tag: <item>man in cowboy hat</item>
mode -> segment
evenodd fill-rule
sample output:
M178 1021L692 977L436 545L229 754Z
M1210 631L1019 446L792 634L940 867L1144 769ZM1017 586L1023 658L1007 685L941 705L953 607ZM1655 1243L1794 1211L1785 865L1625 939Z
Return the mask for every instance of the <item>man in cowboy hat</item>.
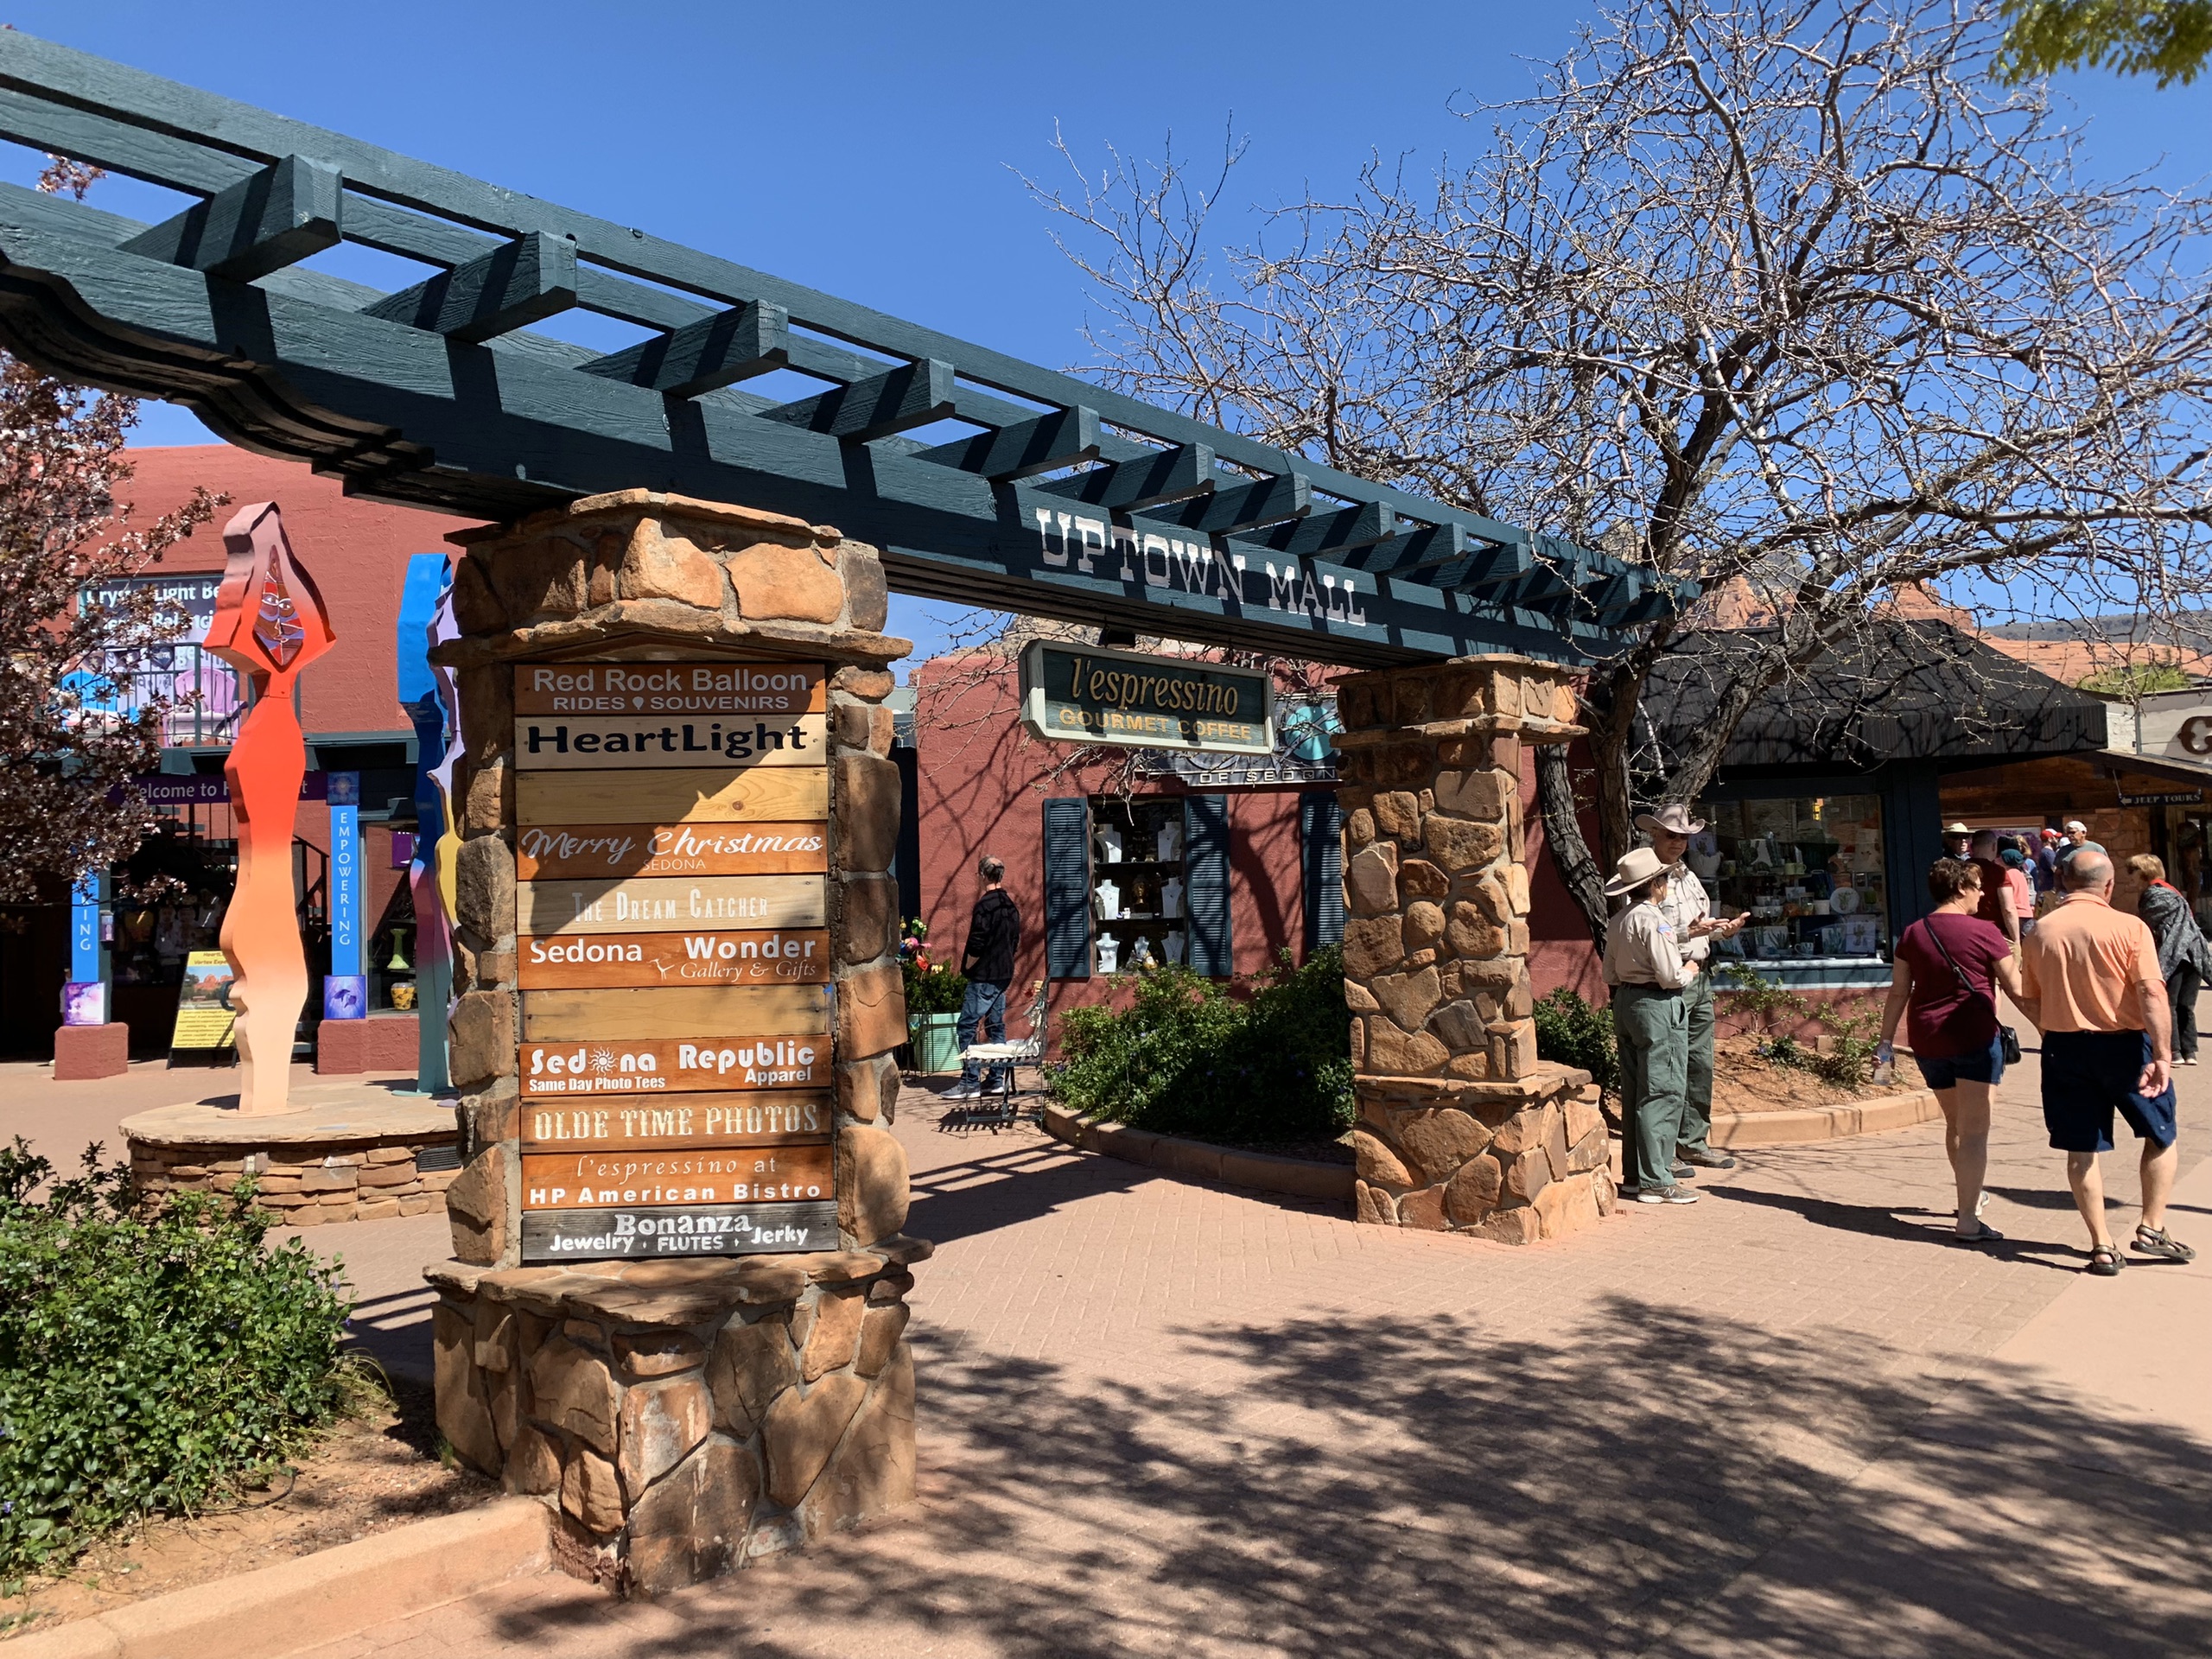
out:
M1685 804L1669 802L1654 813L1637 815L1635 824L1651 836L1652 849L1667 870L1668 886L1658 904L1685 961L1701 967L1681 994L1688 1020L1687 1077L1678 1155L1682 1165L1723 1169L1735 1167L1736 1160L1709 1147L1715 1042L1715 1018L1710 973L1705 969L1713 939L1732 937L1745 925L1745 917L1720 922L1713 918L1711 901L1699 877L1683 861L1692 839L1705 830L1706 822L1692 818Z
M1695 1203L1698 1194L1676 1180L1675 1149L1682 1119L1688 1054L1688 1024L1683 988L1702 977L1698 962L1685 958L1657 901L1667 886L1667 869L1653 849L1640 847L1621 858L1605 893L1630 900L1609 922L1603 970L1611 995L1623 1099L1623 1190L1645 1204Z
M1963 822L1955 822L1945 826L1943 832L1946 855L1964 861L1969 858L1974 831Z

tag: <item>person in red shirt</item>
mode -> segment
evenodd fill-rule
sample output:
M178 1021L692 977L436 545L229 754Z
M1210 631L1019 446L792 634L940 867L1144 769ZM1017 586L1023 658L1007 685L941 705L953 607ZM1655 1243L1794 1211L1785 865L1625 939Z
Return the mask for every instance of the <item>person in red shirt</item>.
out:
M1999 983L2017 1002L2022 989L2012 942L1999 926L1977 916L1982 904L1981 872L1976 862L1948 857L1936 860L1927 878L1936 912L1908 927L1895 948L1892 983L1882 1019L1878 1058L1890 1062L1899 1019L1905 1017L1913 1058L1945 1118L1947 1154L1954 1172L1957 1198L1955 1238L1979 1245L2002 1237L1981 1220L1993 1099L2005 1065L1994 994Z
M2022 936L2011 887L2005 879L2005 868L1998 857L1998 835L1994 830L1986 829L1974 832L1970 842L1970 856L1980 874L1978 918L1999 927L2011 945L2016 945Z

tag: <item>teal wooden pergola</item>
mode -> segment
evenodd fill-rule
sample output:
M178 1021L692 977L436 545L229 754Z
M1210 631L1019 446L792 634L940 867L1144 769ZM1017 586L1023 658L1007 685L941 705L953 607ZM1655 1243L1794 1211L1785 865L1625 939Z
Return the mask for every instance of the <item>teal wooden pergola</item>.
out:
M1608 653L1627 631L1684 603L1688 590L1597 553L1324 467L1238 435L696 251L12 30L0 33L0 137L189 194L194 205L156 226L0 184L0 343L45 371L78 382L185 404L230 442L310 463L362 495L502 521L589 493L646 486L791 513L876 544L899 592L1361 667L1504 650L1565 662ZM419 262L424 280L389 294L301 266L342 240ZM604 355L532 330L531 324L575 308L652 330L643 344ZM782 402L746 392L744 382L781 369L821 383L815 394ZM949 421L967 429L950 442L905 435Z

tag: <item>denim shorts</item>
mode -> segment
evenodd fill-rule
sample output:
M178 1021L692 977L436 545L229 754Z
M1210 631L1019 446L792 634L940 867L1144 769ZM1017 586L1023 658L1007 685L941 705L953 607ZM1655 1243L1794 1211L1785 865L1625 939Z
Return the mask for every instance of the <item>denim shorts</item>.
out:
M2135 1092L2141 1071L2152 1057L2150 1038L2141 1032L2045 1033L2042 1043L2042 1102L2051 1147L2082 1154L2112 1150L2114 1112L2125 1119L2137 1137L2162 1148L2172 1144L2176 1136L2177 1094L2171 1080L2162 1095L2149 1098Z
M1994 1085L2000 1082L2005 1071L2001 1037L1993 1037L1986 1050L1955 1057L1934 1057L1914 1052L1914 1059L1927 1087L1934 1090L1946 1090L1963 1080Z

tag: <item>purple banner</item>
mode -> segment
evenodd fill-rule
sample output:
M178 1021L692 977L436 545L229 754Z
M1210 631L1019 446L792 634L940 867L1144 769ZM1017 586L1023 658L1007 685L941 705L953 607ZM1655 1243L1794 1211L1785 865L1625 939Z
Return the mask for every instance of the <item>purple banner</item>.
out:
M220 772L187 774L145 774L134 777L131 781L154 806L171 806L227 804L230 798L226 778ZM327 798L328 772L318 770L305 772L299 798L304 801L321 801Z

